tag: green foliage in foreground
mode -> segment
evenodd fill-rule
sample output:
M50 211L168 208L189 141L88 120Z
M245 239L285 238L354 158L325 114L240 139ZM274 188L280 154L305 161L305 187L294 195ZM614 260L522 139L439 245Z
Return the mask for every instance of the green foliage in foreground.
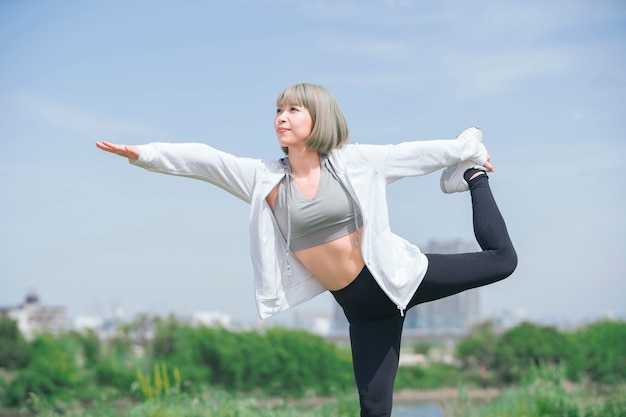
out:
M571 353L568 362L568 377L576 379L587 377L596 382L612 384L624 382L626 378L626 323L613 321L602 321L590 325L578 330L570 335Z
M453 413L454 417L549 417L553 416L574 417L626 417L626 386L613 386L608 392L600 393L589 387L573 384L565 379L566 370L562 367L534 366L527 375L527 380L519 387L506 390L488 404L472 404L466 401L455 407L457 411Z
M79 370L75 357L75 348L71 339L65 338L55 338L48 334L43 334L36 337L29 345L29 351L30 361L25 369L21 370L7 388L4 397L4 402L10 406L19 405L30 393L51 398L66 398L69 390L77 387L81 381Z
M194 394L212 386L229 392L248 393L252 392L281 397L321 396L336 395L354 388L350 351L309 332L279 328L235 332L221 328L193 327L170 318L164 320L156 319L154 340L142 340L141 350L132 349L138 330L132 325L126 326L105 346L101 346L92 333L79 334L72 332L57 336L43 333L27 344L28 360L22 368L8 370L12 375L6 379L0 373L0 401L9 407L20 407L32 394L51 402L59 402L74 398L93 401L98 398L98 390L115 390L121 396L133 396L137 398L146 395L147 377L156 369L161 369L160 374L151 376L158 379L163 387L155 387L157 392L168 385L177 386L179 390ZM144 328L148 326L146 316L138 324ZM130 390L139 383L143 390Z
M353 417L359 414L359 404L355 396L343 396L339 398L320 402L306 399L288 402L245 396L236 396L220 390L212 390L198 396L182 393L173 393L161 398L148 401L138 405L131 405L125 409L114 407L110 404L99 404L88 409L74 409L66 407L51 406L41 399L35 397L30 400L30 409L40 417L61 417L68 414L74 417L118 417L122 415L130 417Z
M0 368L13 369L25 367L28 363L30 359L29 356L27 343L19 330L16 322L7 317L2 316L0 319L0 342Z
M456 345L456 356L459 360L466 380L473 381L481 386L500 386L504 384L518 384L523 380L529 369L542 365L562 366L566 368L568 377L575 381L589 379L595 383L608 384L618 384L626 382L626 321L599 321L566 333L562 333L552 326L544 326L531 323L523 323L499 335L494 332L493 325L488 322L476 326L471 334Z
M262 332L256 331L233 332L225 329L202 327L194 328L169 320L161 323L157 327L153 344L153 359L170 367L179 369L185 381L195 386L207 385L216 386L232 392L249 392L261 389L266 394L284 396L299 396L311 392L317 395L327 395L345 391L353 386L350 352L343 350L319 336L304 331L279 328L272 328Z
M0 321L0 335L6 336L8 342L0 344L0 401L10 408L22 407L34 398L49 404L84 402L109 404L111 399L133 401L148 398L153 399L151 407L158 403L171 404L170 391L183 398L203 402L205 392L217 390L264 398L340 397L354 390L350 351L305 331L276 328L235 332L220 328L194 327L169 318L142 316L138 321L123 325L111 340L100 342L94 333L69 333L56 336L42 334L27 342L20 335L14 322ZM432 362L425 366L400 367L395 388L429 389L456 386L479 387L521 385L528 376L528 372L538 366L558 366L573 383L589 382L597 386L622 386L626 381L626 322L600 321L563 334L553 327L524 323L498 335L490 323L483 323L457 345L456 354L460 366ZM148 339L146 330L154 331L154 339ZM428 345L419 348L428 354Z
M456 366L442 363L433 363L427 366L416 365L414 366L404 366L399 368L395 382L394 388L397 390L408 388L413 389L421 389L425 390L453 386L463 386L466 382L462 373Z
M323 400L303 399L287 401L267 398L263 396L234 395L222 390L207 390L200 394L194 395L172 391L158 398L150 397L140 404L127 403L124 407L115 407L110 403L102 403L88 409L66 407L62 408L50 406L43 400L33 396L29 402L30 409L42 417L60 417L65 414L75 417L116 417L120 415L132 417L349 417L357 416L359 412L358 401L355 394L347 394ZM533 367L526 380L518 387L505 390L497 397L487 403L468 401L460 390L459 398L441 402L446 415L457 417L626 417L626 385L612 386L609 391L598 391L587 385L570 383L565 377L564 367L539 366Z

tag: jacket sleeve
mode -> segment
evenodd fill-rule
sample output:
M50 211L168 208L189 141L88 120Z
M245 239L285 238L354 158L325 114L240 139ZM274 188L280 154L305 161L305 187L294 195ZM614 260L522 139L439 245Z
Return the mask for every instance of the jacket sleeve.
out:
M205 144L195 143L153 143L137 146L140 153L135 165L154 172L203 180L219 187L239 198L249 203L252 195L256 176L259 169L263 167L263 161L254 159L237 157L233 155L216 149Z
M449 166L468 160L473 160L479 165L483 165L487 159L487 150L479 140L465 140L453 139L451 140L431 140L408 142L390 145L357 145L363 155L373 166L390 183L405 177L424 175Z

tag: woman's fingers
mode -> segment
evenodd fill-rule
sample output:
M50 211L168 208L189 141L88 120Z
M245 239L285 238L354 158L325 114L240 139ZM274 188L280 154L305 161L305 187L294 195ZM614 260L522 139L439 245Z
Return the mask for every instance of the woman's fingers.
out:
M115 153L123 152L124 148L120 145L113 144L105 141L101 141L103 142L96 142L96 146L100 149L108 152Z
M483 166L489 171L487 172L494 172L495 170L492 164L489 162L491 158L491 157L488 153L487 158L487 160Z
M96 142L96 146L100 149L107 152L112 153L128 158L131 162L135 162L139 156L139 152L137 148L133 146L115 144L104 141L100 142Z

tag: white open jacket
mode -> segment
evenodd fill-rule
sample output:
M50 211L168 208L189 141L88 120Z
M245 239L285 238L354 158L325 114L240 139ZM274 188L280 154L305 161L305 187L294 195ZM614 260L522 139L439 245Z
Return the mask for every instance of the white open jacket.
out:
M349 144L330 153L328 158L337 175L361 209L364 230L360 245L366 265L380 286L402 313L424 277L427 267L427 259L419 248L391 232L389 224L386 191L386 185L404 177L423 175L470 159L481 165L486 162L487 152L481 141L473 136L469 139L436 140L407 142L394 145L377 145ZM277 226L266 197L286 174L285 166L279 160L271 161L238 157L199 143L154 143L138 146L141 155L135 164L151 171L194 178L209 182L251 204L250 217L250 241L257 306L260 318L264 319L317 296L326 290L286 247L286 243Z

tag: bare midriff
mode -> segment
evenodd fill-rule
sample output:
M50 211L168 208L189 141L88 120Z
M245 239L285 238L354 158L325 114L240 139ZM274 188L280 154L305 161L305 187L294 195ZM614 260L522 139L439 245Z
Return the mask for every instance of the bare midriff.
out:
M365 264L362 256L360 244L356 246L356 239L357 233L354 232L343 237L308 248L296 251L294 253L297 259L314 275L317 280L329 290L334 291L344 288L348 285L356 278L363 268ZM277 189L276 186L265 199L268 203L273 212ZM363 228L361 227L359 231L359 242L363 237Z
M360 246L355 245L356 235L356 231L351 234L310 248L294 252L296 257L316 278L323 285L329 290L334 291L339 290L347 286L354 280L364 267L364 263ZM359 240L362 239L363 228L359 232Z

